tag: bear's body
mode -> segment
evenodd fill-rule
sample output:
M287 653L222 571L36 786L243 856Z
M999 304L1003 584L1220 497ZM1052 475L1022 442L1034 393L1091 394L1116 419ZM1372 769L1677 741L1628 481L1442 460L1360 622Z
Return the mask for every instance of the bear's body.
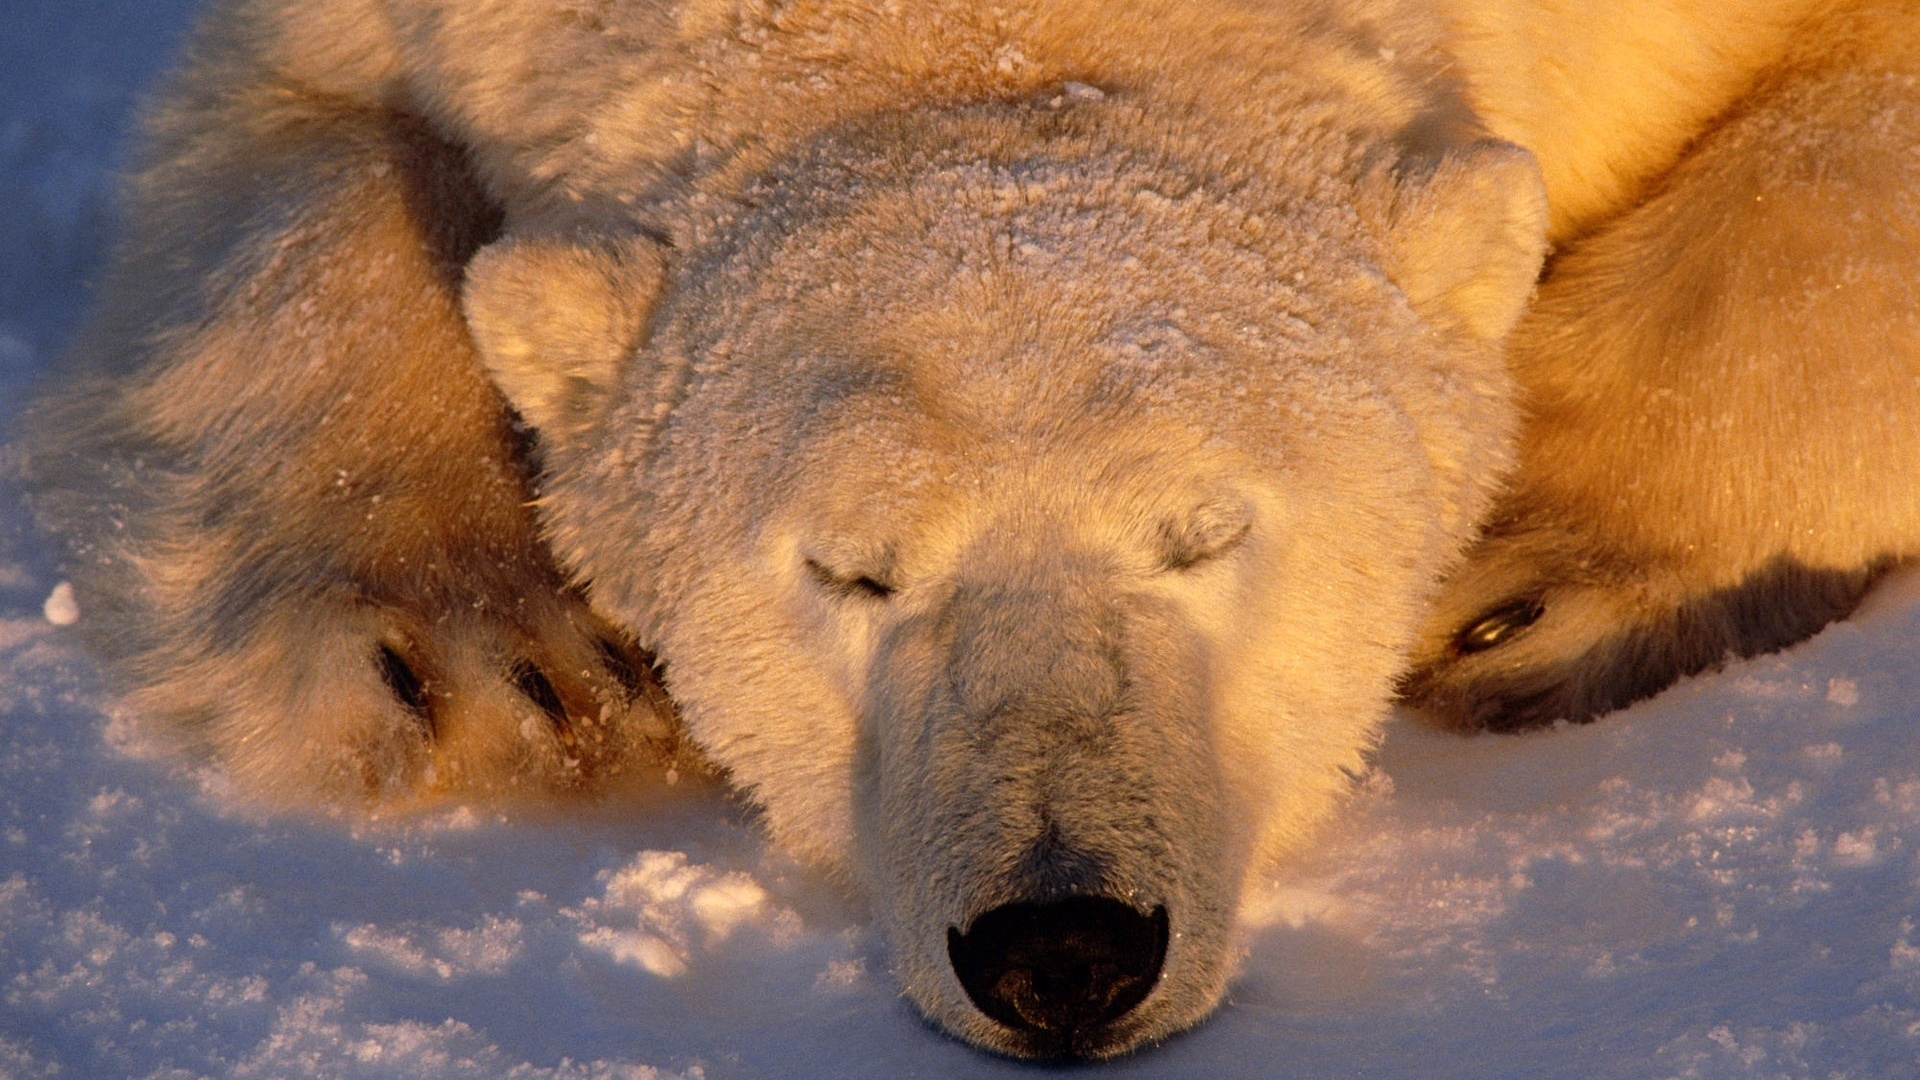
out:
M1443 589L1404 688L1414 704L1459 726L1509 728L1592 718L1726 659L1784 647L1848 612L1879 573L1914 554L1920 533L1920 426L1914 423L1920 364L1920 77L1913 4L1826 6L1790 37L1634 203L1568 238L1508 347L1529 420L1519 447L1519 467L1466 564Z
M45 519L68 538L85 621L135 707L221 763L248 792L288 805L613 786L682 761L681 735L759 802L776 839L859 880L876 900L907 992L951 1031L1006 1053L1108 1055L1194 1022L1217 1002L1230 969L1235 905L1252 866L1299 840L1364 765L1399 678L1414 699L1467 724L1544 719L1537 702L1607 705L1738 648L1812 631L1920 540L1915 269L1920 266L1920 12L1911 4L1638 0L1601 11L1554 0L1240 2L616 0L584 4L238 0L216 12L154 118L123 247L69 390L37 412L27 465ZM1718 639L1674 615L1784 572L1776 603L1743 624L1737 595ZM1621 675L1619 634L1664 665ZM1527 309L1547 244L1562 250Z

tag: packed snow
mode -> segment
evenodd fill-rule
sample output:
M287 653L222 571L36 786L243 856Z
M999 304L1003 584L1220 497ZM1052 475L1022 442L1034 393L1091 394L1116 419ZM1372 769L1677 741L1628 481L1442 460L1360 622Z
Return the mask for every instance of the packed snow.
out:
M856 896L767 846L750 810L722 792L692 790L662 805L506 817L464 809L386 826L262 819L239 810L212 778L154 754L133 718L115 716L70 628L85 619L10 495L0 510L0 1077L985 1077L1045 1071L979 1054L926 1027L897 993L876 928ZM1915 1077L1920 1063L1920 575L1887 584L1857 617L1784 654L1736 664L1592 726L1511 738L1446 736L1396 721L1374 771L1312 852L1264 876L1252 899L1242 972L1220 1014L1195 1031L1088 1073L1149 1077ZM9 0L0 22L0 413L14 410L29 380L57 363L107 234L112 171L134 95L164 63L191 14L187 0Z

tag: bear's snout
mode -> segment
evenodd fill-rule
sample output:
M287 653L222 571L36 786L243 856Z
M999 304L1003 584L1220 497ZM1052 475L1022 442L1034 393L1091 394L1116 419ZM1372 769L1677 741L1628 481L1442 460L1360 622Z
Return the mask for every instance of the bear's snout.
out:
M1045 1056L1060 1056L1096 1048L1103 1030L1142 1003L1157 983L1169 941L1169 919L1164 905L1145 915L1119 901L1091 895L1038 902L1022 901L999 906L978 917L967 931L948 929L948 954L955 973L972 1003L989 1017L1030 1039L1034 1051Z

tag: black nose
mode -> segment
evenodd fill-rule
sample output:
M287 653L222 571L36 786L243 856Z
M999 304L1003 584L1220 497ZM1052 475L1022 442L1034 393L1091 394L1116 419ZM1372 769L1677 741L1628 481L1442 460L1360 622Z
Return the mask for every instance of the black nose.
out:
M989 1017L1020 1032L1071 1048L1079 1039L1124 1016L1143 1001L1157 981L1169 940L1169 922L1164 905L1145 916L1123 903L1102 897L1077 896L1055 901L1011 903L991 910L976 919L967 933L949 928L949 957L957 977L974 1005Z

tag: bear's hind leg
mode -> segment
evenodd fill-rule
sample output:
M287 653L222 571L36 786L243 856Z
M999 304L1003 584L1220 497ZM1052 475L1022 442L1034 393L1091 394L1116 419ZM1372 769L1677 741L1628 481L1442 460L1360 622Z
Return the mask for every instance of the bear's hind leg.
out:
M1455 727L1509 729L1595 717L1725 660L1787 646L1849 612L1880 572L1920 553L1920 171L1920 18L1894 5L1860 5L1863 11L1808 32L1808 45L1702 138L1645 203L1572 246L1555 261L1511 344L1529 415L1516 476L1483 535L1443 587L1402 689L1410 705Z

